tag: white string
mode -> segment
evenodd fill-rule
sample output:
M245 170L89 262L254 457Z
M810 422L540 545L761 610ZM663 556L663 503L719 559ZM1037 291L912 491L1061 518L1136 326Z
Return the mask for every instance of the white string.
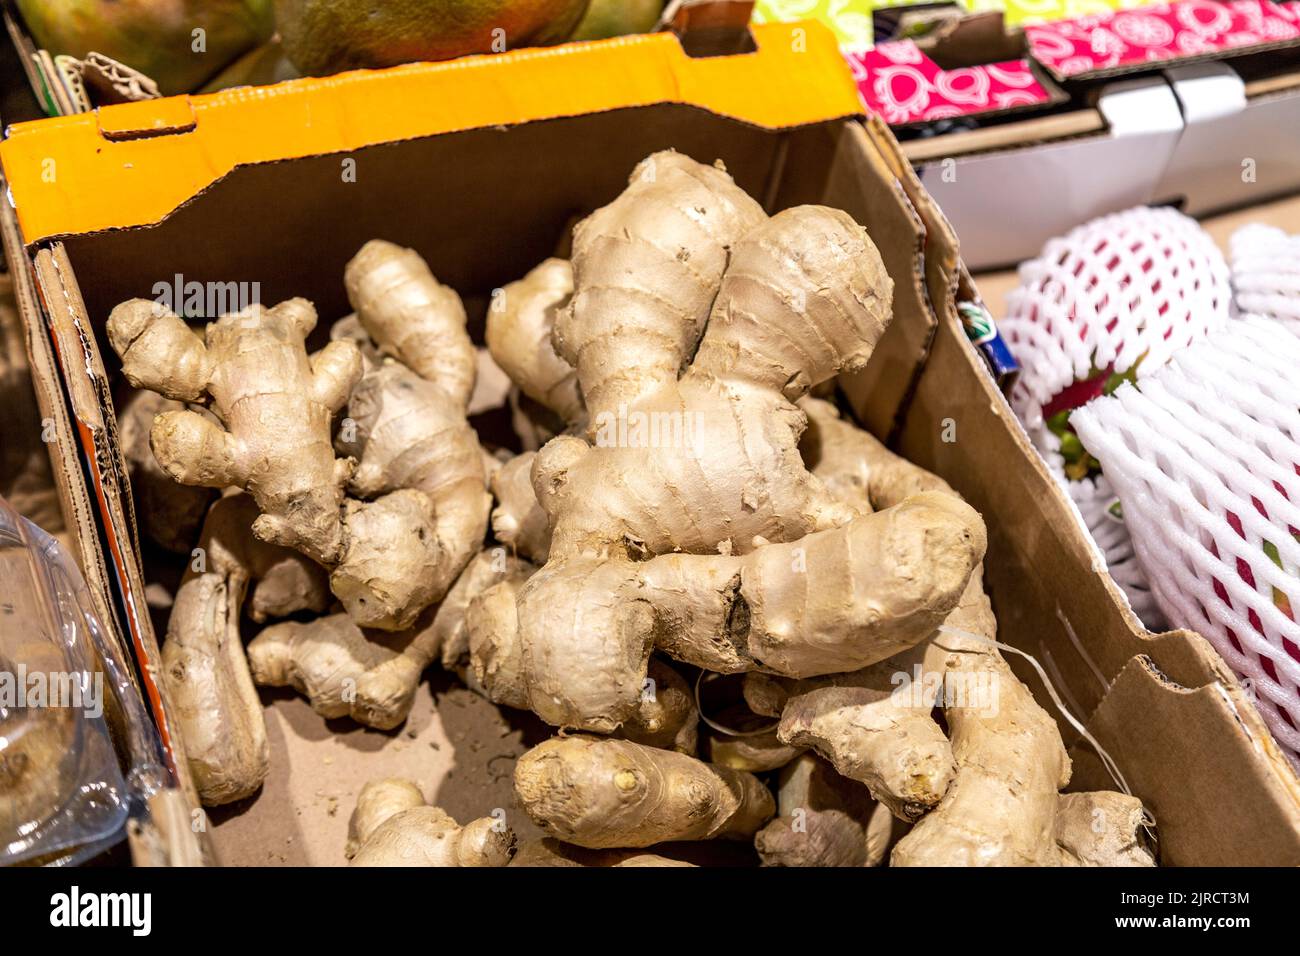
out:
M1133 792L1117 763L1080 720L1076 718L1062 700L1052 682L1039 662L1034 656L1015 647L944 623L938 629L942 632L950 633L968 640L1015 654L1028 661L1038 675L1057 709L1064 719L1091 745L1114 782L1123 793L1140 801ZM1155 819L1143 804L1143 826L1152 840L1156 840Z
M701 684L706 680L714 680L724 675L701 670L697 676L694 688L695 701L699 715L699 719L712 729L729 736L738 737L750 737L768 734L779 726L779 720L774 721L769 725L750 731L742 731L726 727L714 721L706 715L704 709L700 694Z

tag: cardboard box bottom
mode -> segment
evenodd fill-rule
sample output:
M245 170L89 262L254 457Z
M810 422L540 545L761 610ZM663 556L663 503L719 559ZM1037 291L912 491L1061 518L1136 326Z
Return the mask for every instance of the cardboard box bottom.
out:
M154 227L73 237L35 250L50 325L78 329L101 414L95 454L120 486L123 521L130 508L109 397L117 365L104 346L103 321L113 305L179 273L196 281L257 281L267 301L300 294L315 301L322 317L317 335L347 310L341 281L343 264L364 241L379 236L417 248L440 278L465 295L477 337L489 294L549 255L571 221L614 198L637 160L670 146L708 163L721 158L740 184L772 211L814 201L845 209L869 229L895 282L895 320L865 375L841 383L856 416L878 435L894 435L899 450L948 479L982 512L990 529L988 580L1002 640L1046 661L1061 694L1115 752L1125 775L1160 820L1165 863L1300 863L1300 789L1260 742L1258 719L1226 669L1195 634L1147 635L1119 603L1117 594L957 325L953 296L973 294L957 257L955 241L883 126L840 121L785 131L762 130L689 106L654 106L405 141L355 151L357 182L341 182L337 154L239 168ZM510 807L509 778L513 757L545 731L500 714L435 671L427 677L407 728L387 735L319 719L293 694L265 695L274 771L262 793L249 802L213 812L217 850L227 863L340 863L351 801L367 779L397 773L413 776L455 815L470 818L502 807L525 834L529 825ZM1036 676L1021 671L1046 708L1054 709ZM1111 785L1085 772L1077 779L1090 787ZM1146 662L1163 680L1141 682ZM1178 763L1161 747L1180 742ZM958 439L943 440L951 422Z

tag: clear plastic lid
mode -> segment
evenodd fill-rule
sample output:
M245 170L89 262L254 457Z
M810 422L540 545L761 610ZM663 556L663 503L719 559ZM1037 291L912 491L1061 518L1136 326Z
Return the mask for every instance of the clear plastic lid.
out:
M139 721L139 699L132 691L124 662L116 655L96 615L79 569L55 540L20 516L0 497L0 864L31 863L66 865L82 862L121 839L131 807L162 773L149 757L124 773L112 740L108 714L118 714L124 727Z

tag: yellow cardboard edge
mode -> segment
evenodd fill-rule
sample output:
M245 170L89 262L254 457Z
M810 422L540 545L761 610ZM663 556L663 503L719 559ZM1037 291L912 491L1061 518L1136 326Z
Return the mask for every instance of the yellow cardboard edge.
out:
M662 33L397 67L99 108L95 112L14 124L0 148L0 158L26 246L46 239L155 224L239 166L350 151L373 145L452 132L665 103L682 103L763 128L783 129L863 114L862 104L833 34L818 22L753 25L755 53L696 59L686 56L675 34Z

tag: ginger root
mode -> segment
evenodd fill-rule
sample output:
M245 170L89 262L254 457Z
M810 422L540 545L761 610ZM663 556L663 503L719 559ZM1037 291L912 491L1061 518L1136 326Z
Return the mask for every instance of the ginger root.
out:
M652 657L649 663L646 680L637 710L620 728L618 734L622 738L647 746L671 750L694 757L697 750L699 715L692 689L677 671L662 661Z
M287 621L264 629L248 646L247 653L254 680L259 686L291 686L307 697L315 711L325 718L349 717L366 726L387 730L402 724L409 714L422 673L441 652L457 661L462 654L449 646L467 640L464 619L467 604L476 594L502 580L524 579L532 567L506 556L502 548L481 552L465 569L443 603L426 609L413 627L400 633L359 628L347 613L337 613L306 622Z
M149 444L149 434L155 418L163 412L183 410L183 405L148 390L138 390L129 397L118 414L118 436L134 497L136 518L144 535L166 550L178 553L188 553L195 543L214 493L211 489L180 484L171 478L160 466Z
M361 354L363 374L368 373L378 368L383 363L383 355L362 324L354 311L332 324L329 330L330 341L341 340L351 342Z
M813 749L845 777L865 784L875 798L890 808L900 819L915 820L937 805L949 788L956 770L950 743L930 714L935 702L921 687L914 693L898 693L900 673L910 680L916 666L920 666L925 654L915 649L887 661L855 672L797 681L752 674L746 676L746 694L752 708L779 719L777 738L789 746Z
M413 625L421 612L440 598L444 577L439 571L444 554L437 536L437 520L432 499L416 489L399 489L368 503L346 499L343 513L349 539L346 558L333 568L330 576L331 588L353 619L361 626L385 630L403 630Z
M240 636L240 615L251 582L280 568L296 566L302 557L255 538L249 531L257 519L257 507L247 495L232 495L219 499L208 512L197 551L176 594L162 651L163 677L173 701L189 764L201 801L209 807L249 797L261 787L269 768L269 751L263 714ZM314 600L311 593L290 594L282 591L276 595L275 610L291 612Z
M1072 770L1057 725L1010 669L995 646L997 623L983 585L982 565L972 573L959 603L927 641L909 654L881 666L921 681L920 695L904 694L898 702L869 701L845 712L840 709L842 687L807 691L799 687L782 709L782 720L797 700L799 725L817 728L812 743L833 759L853 753L854 775L875 785L874 795L898 813L899 789L882 785L901 752L896 733L878 733L882 712L906 724L906 733L928 735L937 747L939 735L921 730L920 716L937 701L945 718L955 772L941 797L893 849L890 862L895 866L1052 865L1090 858L1088 849L1072 856L1057 844L1058 815L1072 804L1058 794L1068 784ZM942 479L888 451L876 438L844 422L828 403L808 399L802 403L823 446L836 443L853 447L853 456L866 463L870 506L884 510L920 494L956 494ZM1095 847L1129 846L1133 840L1132 816L1117 811L1098 818L1113 834L1091 843ZM879 685L879 675L841 675L834 683ZM755 689L750 698L779 698L779 694ZM915 800L903 801L904 816L921 807ZM1123 795L1103 795L1131 807ZM927 684L937 687L937 700L929 698ZM941 747L931 763L935 767L943 758ZM937 780L926 788L932 796L939 788ZM901 718L910 700L913 715Z
M902 820L915 820L936 806L948 790L956 770L949 741L931 717L937 689L925 697L925 689L908 683L926 658L924 645L860 670L797 681L756 673L745 675L744 692L747 703L757 713L780 719L776 734L784 743L813 749L845 777L865 784L873 796ZM842 419L830 403L807 397L800 403L811 423L800 442L800 451L814 473L820 476L846 506L865 514L874 510L870 494L872 477L881 482L879 464L887 454L872 437ZM903 500L909 492L951 492L938 479L898 491L893 500ZM898 694L900 684L918 693Z
M537 570L534 565L508 554L504 548L499 546L484 549L470 562L450 590L439 608L434 624L443 668L452 671L463 671L470 663L470 630L466 621L469 605L477 596L497 584L505 583L515 587Z
M324 613L333 603L328 574L318 565L297 551L271 546L267 549L253 548L254 554L266 554L258 562L251 593L245 604L245 611L251 620L260 624L272 619L284 618L299 612ZM250 531L255 514L249 501Z
M202 340L173 312L151 301L138 299L116 306L107 323L110 343L122 360L125 377L136 387L149 388L178 402L207 403L225 427L186 409L157 416L151 433L154 451L166 472L181 483L211 487L239 486L250 492L262 513L254 527L261 540L298 549L326 566L337 563L345 549L340 510L349 465L336 461L329 440L329 424L360 375L360 356L350 343L332 342L309 363L303 342L316 323L315 309L305 299L288 300L269 310L258 304L209 324Z
M527 449L538 448L560 432L561 425L576 427L585 422L585 408L574 367L556 353L553 337L557 315L566 307L573 292L573 270L569 261L553 258L544 261L521 280L507 285L488 311L486 335L491 355L524 395L513 403L516 425ZM550 544L549 516L539 503L531 482L536 450L528 450L507 462L491 480L491 489L498 503L490 518L495 537L538 566L547 562Z
M264 629L246 648L254 682L261 686L291 686L308 698L314 711L326 718L349 716L363 725L386 730L403 724L410 711L421 675L438 651L433 626L434 609L429 608L411 629L402 632L364 631L345 613L332 614L309 622L283 622Z
M412 781L400 778L387 778L366 783L363 787L349 821L348 839L345 848L345 857L350 860L354 858L364 842L386 821L397 814L409 809L426 806L426 802L420 788Z
M778 817L756 834L755 846L765 866L804 867L868 867L883 864L896 826L894 817L886 808L872 800L864 787L841 776L813 754L804 753L782 770L778 790Z
M474 682L493 703L518 709L529 709L530 703L515 613L517 594L528 576L510 579L483 591L471 600L465 614L466 629L470 635L470 660ZM698 745L698 712L691 689L677 672L662 661L651 658L636 708L616 731L618 736L637 743L694 755Z
M357 497L372 498L403 488L423 492L433 504L436 559L424 572L434 601L440 601L482 544L492 504L478 438L466 417L475 379L478 358L465 330L465 313L456 292L438 283L419 254L378 239L367 243L348 265L344 275L360 323L381 351L402 360L386 362L367 372L350 395L347 420L354 434L340 435L339 449L356 455L359 461L347 487Z
M491 479L491 490L498 503L490 516L494 537L529 561L539 565L545 563L549 555L550 539L549 517L538 501L532 482L532 470L536 452L525 452L507 461Z
M705 757L712 764L755 773L769 772L786 766L802 753L802 747L784 744L778 737L771 719L756 714L744 703L737 703L723 709L714 719L714 723L733 732L727 733L710 726L705 735Z
M1055 839L1060 855L1059 866L1151 867L1155 865L1154 856L1144 844L1144 811L1140 801L1125 794L1113 792L1060 794L1055 825Z
M840 371L863 368L889 319L892 285L867 234L846 214L816 206L789 209L770 219L724 172L673 153L658 153L640 163L621 197L584 220L574 232L573 297L556 315L550 340L557 356L574 369L588 418L586 437L560 436L541 449L531 467L532 488L551 529L546 565L520 588L514 611L497 599L496 644L517 627L523 691L532 710L552 725L609 733L634 715L651 650L722 673L766 669L797 677L854 670L923 641L952 609L985 548L979 516L953 495L925 495L876 516L846 506L804 467L797 448L806 417L792 402Z
M516 597L527 577L523 576L510 579L483 591L470 602L465 615L466 628L470 635L470 661L475 682L493 703L518 709L526 709L530 706L523 660L515 618ZM664 662L651 659L636 708L617 731L618 735L634 742L693 755L697 749L699 716L692 691L681 676Z
M567 305L574 289L573 268L567 260L552 258L541 263L523 278L505 286L494 300L487 317L486 340L493 359L526 396L552 412L568 425L581 422L585 416L582 396L574 367L556 353L552 338L557 313Z
M361 357L354 343L337 339L309 359L303 342L316 323L316 312L308 301L294 298L269 309L258 304L209 324L202 340L174 313L151 301L136 299L116 306L108 321L107 332L129 382L180 402L206 403L220 423L188 410L165 412L154 419L150 442L162 469L182 484L246 489L261 510L252 531L263 542L295 548L331 570L331 587L360 625L400 631L438 596L430 570L438 558L432 505L422 493L402 490L368 504L344 501L343 487L352 470L352 461L335 458L330 439L331 422L361 374Z
M426 804L417 786L408 780L386 779L365 784L350 822L347 852L353 867L497 867L509 864L515 845L515 834L500 818L492 817L480 818L462 827L442 809Z
M466 409L473 390L478 360L466 329L466 315L460 299L454 290L439 283L420 254L383 240L371 240L346 265L344 278L348 296L360 323L383 354L393 357L430 384L436 384L451 403Z
M473 597L465 609L465 626L469 639L468 645L470 669L476 684L493 704L526 710L530 705L521 649L519 645L516 612L517 597L527 578L516 577L492 585Z
M774 814L774 800L765 786L751 774L710 765L691 757L626 741L578 735L546 741L521 756L515 768L515 788L520 801L534 822L549 834L565 842L593 849L645 847L668 841L751 837Z

